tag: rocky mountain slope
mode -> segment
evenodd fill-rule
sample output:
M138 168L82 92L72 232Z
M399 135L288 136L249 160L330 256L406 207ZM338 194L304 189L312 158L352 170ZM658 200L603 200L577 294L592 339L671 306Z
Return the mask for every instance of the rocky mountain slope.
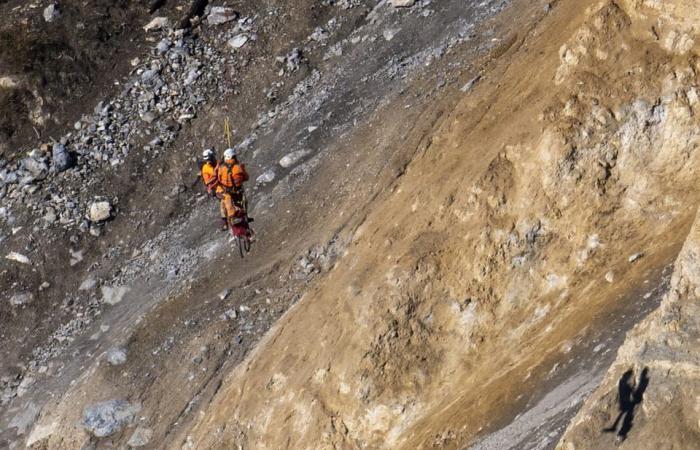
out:
M6 124L0 168L1 282L6 297L0 305L1 368L0 446L52 449L109 448L553 448L583 401L599 386L559 444L564 448L608 448L615 436L600 430L615 417L615 386L624 371L648 368L649 383L625 445L649 449L661 426L680 413L689 420L672 426L679 446L694 440L693 405L673 401L692 398L692 287L697 190L698 96L697 17L690 2L522 0L416 2L295 0L291 2L212 2L188 29L177 28L190 2L166 2L149 18L144 4L0 3L12 20L7 36L20 29L37 39L41 31L68 45L51 56L63 62L82 51L92 73L68 67L62 82L39 83L33 72L47 70L39 52L0 53L1 105L26 113L38 97L50 99L34 114L17 114ZM203 146L224 146L223 119L231 119L235 139L254 178L249 189L259 238L250 257L240 261L227 237L214 231L217 206L205 198L196 176L196 157ZM87 27L102 26L104 48L84 45L83 16L108 9ZM610 368L625 333L660 304L663 308L637 327Z

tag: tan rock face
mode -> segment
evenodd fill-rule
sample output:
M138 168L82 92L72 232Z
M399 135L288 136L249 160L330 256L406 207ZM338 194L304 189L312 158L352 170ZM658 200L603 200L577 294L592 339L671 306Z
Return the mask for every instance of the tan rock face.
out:
M695 222L676 261L670 290L665 297L660 308L629 333L604 381L573 421L559 445L560 449L611 448L618 441L619 448L642 449L665 448L700 448L700 413L696 400L700 387L700 350L697 345L700 335L700 222L697 216ZM675 75L664 79L661 84L668 95L682 99L668 110L676 119L689 125L694 121L692 108L697 104L697 44L700 20L695 2L679 0L664 2L647 1L623 2L624 7L633 19L633 28L638 29L646 25L664 51L677 55L691 55L689 66L676 68ZM681 147L683 143L671 138L660 148ZM668 168L682 156L675 152L675 156L662 158Z

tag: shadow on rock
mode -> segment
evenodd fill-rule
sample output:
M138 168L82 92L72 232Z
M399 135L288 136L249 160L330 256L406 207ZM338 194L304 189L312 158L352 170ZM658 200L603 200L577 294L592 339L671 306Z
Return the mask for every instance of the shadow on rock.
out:
M618 383L619 407L620 411L612 426L603 429L604 432L615 432L621 421L621 425L617 433L617 441L624 441L633 426L635 407L642 402L644 393L649 383L648 368L644 368L641 373L638 381L635 387L633 377L634 373L632 369L625 372L620 379Z

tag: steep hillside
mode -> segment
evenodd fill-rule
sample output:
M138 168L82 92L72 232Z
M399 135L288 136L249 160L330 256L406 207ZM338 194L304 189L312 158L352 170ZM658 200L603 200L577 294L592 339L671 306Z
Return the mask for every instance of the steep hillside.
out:
M623 329L608 329L629 302L638 302L646 283L650 289L663 282L662 269L674 260L697 209L697 61L684 29L664 21L651 32L625 4L560 2L544 21L514 40L513 49L488 72L486 81L440 120L430 140L355 233L346 253L327 277L289 312L243 365L234 370L186 440L198 448L229 448L235 444L253 448L426 448L431 447L462 448L511 421L516 413L537 402L538 391L579 358L604 350ZM549 429L539 442L500 441L481 448L525 448L552 445L558 431ZM605 329L594 349L585 340ZM598 361L584 375L596 379ZM564 395L556 403L577 400ZM604 364L606 356L592 357Z
M176 26L191 2L166 2L147 18L140 3L118 2L123 34L94 55L128 54L130 60L95 66L89 80L106 80L110 87L94 85L94 102L70 100L71 83L44 86L67 116L31 138L31 119L17 119L0 170L0 242L5 260L1 262L0 347L0 447L45 449L129 448L226 449L466 448L485 449L554 448L574 414L579 414L559 444L563 448L608 448L616 438L601 430L614 419L617 383L624 371L647 368L650 381L625 444L633 448L659 447L654 439L666 425L680 446L695 442L693 280L698 199L699 18L690 1L526 0L323 1L211 2L187 29ZM226 145L221 127L230 118L235 142L253 175L249 188L258 239L250 255L241 261L226 235L215 232L216 205L205 197L195 174L200 148ZM1 10L36 20L49 4L23 5L0 1ZM81 38L62 37L76 16L66 12L59 37L80 49ZM96 218L93 204L107 201L108 217ZM146 32L141 28L157 16L169 22ZM626 333L642 321L619 351Z

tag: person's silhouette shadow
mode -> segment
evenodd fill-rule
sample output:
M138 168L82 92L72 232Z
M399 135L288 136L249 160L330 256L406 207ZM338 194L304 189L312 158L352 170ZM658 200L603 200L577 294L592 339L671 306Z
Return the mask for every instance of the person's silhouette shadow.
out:
M633 370L631 369L625 372L620 379L618 383L619 407L620 411L612 426L604 429L605 432L615 432L619 423L622 419L622 424L617 434L617 439L622 442L627 436L632 427L636 405L642 402L644 393L649 383L648 368L644 368L641 373L636 387L632 385Z

